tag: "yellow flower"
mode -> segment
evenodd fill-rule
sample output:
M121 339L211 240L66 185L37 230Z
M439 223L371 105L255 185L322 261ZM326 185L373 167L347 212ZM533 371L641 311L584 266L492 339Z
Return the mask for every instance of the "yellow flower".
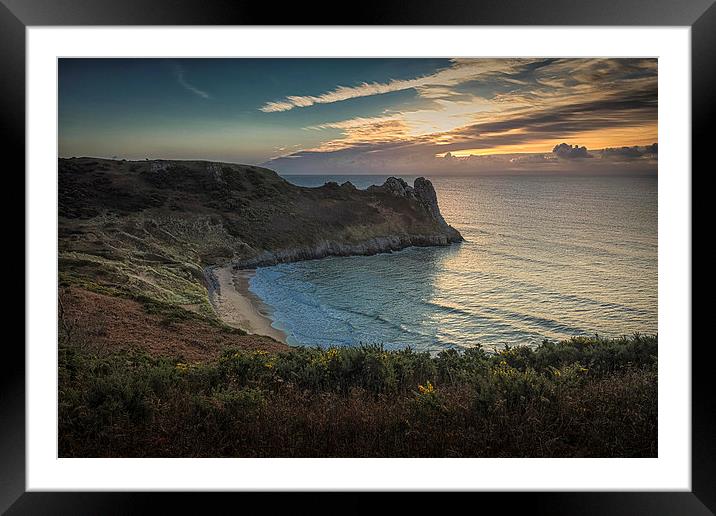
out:
M183 373L187 371L189 366L185 363L184 363L178 362L175 367L179 372Z
M427 381L425 386L423 385L418 385L418 389L421 394L429 394L434 392L434 387L430 381Z

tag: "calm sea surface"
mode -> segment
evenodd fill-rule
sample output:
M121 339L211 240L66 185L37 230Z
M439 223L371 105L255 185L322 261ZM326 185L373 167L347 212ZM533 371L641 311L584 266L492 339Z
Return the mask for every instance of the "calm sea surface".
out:
M543 338L560 339L575 335L615 336L657 332L657 177L510 177L431 177L444 218L462 233L466 241L446 248L413 248L395 253L366 257L331 258L259 268L249 288L274 309L274 326L286 332L290 344L330 346L382 343L388 348L406 347L434 351L448 347L495 346L539 343ZM383 183L387 176L286 176L287 180L302 186L319 186L329 180L353 182L359 188ZM410 185L414 178L405 176Z

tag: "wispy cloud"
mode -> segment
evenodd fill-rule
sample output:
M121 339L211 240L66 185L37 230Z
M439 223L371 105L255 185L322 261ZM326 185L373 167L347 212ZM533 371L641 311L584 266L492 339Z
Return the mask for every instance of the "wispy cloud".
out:
M478 62L469 70L483 70L479 80L464 79L470 76L466 69L442 79L459 81L452 87L435 84L439 71L417 88L421 98L412 110L387 111L376 117L360 117L314 125L313 130L333 130L328 138L317 145L289 155L291 159L274 161L268 166L294 169L359 171L387 169L423 170L445 165L433 159L448 154L476 159L454 161L453 165L463 167L543 163L547 166L555 166L558 156L549 151L558 143L577 140L590 149L601 149L617 142L643 146L656 140L658 95L655 60L600 59L554 60L524 61L506 63ZM493 161L482 158L482 154L511 154L537 152L537 157L526 159L520 157ZM639 161L652 167L655 153L640 152L652 158ZM452 66L463 68L469 66L456 60ZM618 153L613 151L599 157L613 156ZM620 150L618 154L625 155L628 151Z
M187 90L203 98L207 99L211 98L208 93L194 86L187 81L185 77L185 71L180 65L176 65L175 70L176 77L179 84Z
M463 60L455 59L450 66L431 74L411 79L395 79L385 82L365 82L355 86L339 86L332 90L319 95L298 96L296 95L288 96L281 100L266 103L259 109L266 113L287 111L295 108L308 107L317 104L323 104L411 89L415 89L427 97L432 97L445 91L445 87L481 77L501 73L509 73L517 67L524 65L527 61L523 59L503 59Z

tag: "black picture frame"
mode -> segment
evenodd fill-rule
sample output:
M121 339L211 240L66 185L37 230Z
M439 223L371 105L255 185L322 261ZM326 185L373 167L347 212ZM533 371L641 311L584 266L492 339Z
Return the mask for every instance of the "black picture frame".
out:
M450 25L691 26L692 118L692 193L705 196L693 187L694 169L712 170L710 129L716 110L712 92L716 90L716 7L713 0L553 0L412 1L389 0L355 9L327 2L284 4L223 0L0 0L0 110L5 153L15 164L3 172L15 175L14 198L24 191L25 145L25 28L32 26L55 25L272 25L296 24L317 25ZM533 514L713 514L716 510L716 410L711 383L710 343L692 340L692 492L484 493L464 495L450 494L449 502L451 507L473 507L475 511L490 510L498 503L502 511L515 509ZM275 494L85 493L25 493L25 355L18 338L6 338L0 389L0 510L13 514L111 514L148 512L150 504L165 511L205 512L218 498L235 504L235 497L242 497L241 503L270 504L275 511ZM316 495L294 493L287 501L294 511L299 507L316 512L365 512L381 502L374 494L351 493L337 501L333 493L316 500ZM446 498L427 500L423 493L404 496L401 512L432 510L431 504L445 508ZM18 223L17 208L7 219L18 233L25 228ZM697 222L696 198L692 195L692 220Z

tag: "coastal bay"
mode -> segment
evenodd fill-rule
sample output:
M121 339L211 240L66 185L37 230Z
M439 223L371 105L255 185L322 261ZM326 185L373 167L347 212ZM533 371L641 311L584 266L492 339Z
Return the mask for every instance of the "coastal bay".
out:
M57 217L48 219L57 236L57 285L34 281L34 286L57 287L56 351L46 349L51 342L30 340L57 369L48 373L57 433L54 457L199 458L566 458L661 458L661 423L685 413L661 410L659 373L665 368L680 371L689 348L688 288L670 289L666 304L659 298L661 265L667 266L669 287L689 280L683 262L670 260L682 239L667 242L669 263L659 262L659 174L683 175L671 159L659 164L659 61L655 58L464 57L382 58L85 58L73 56L57 58L56 170L41 161L29 172L46 191L57 177ZM392 477L401 486L483 488L480 477L446 467L410 469ZM645 485L643 475L630 475L624 485L601 467L604 484L622 490ZM596 474L586 461L564 471L587 487ZM683 199L683 181L668 180L667 204ZM366 470L360 481L383 490L392 482ZM690 228L677 209L666 234ZM670 323L661 354L658 343L661 315ZM308 471L293 484L310 487L321 483ZM542 475L536 482L543 487L560 482ZM353 475L340 478L325 470L350 489ZM242 478L222 475L241 490ZM504 467L505 486L515 479ZM42 202L43 219L52 202Z
M451 348L468 349L478 344L492 349L520 345L538 346L544 339L561 340L576 336L601 336L615 338L637 332L649 334L657 332L657 179L652 177L582 177L534 176L440 178L428 178L435 187L443 216L458 227L465 240L453 246L417 247L369 256L335 257L260 267L251 281L252 291L273 308L271 317L288 334L288 344L327 347L380 343L389 349L410 348L433 352ZM299 186L315 186L342 179L336 176L291 176L286 178ZM350 176L345 178L361 190L386 181L386 176Z

